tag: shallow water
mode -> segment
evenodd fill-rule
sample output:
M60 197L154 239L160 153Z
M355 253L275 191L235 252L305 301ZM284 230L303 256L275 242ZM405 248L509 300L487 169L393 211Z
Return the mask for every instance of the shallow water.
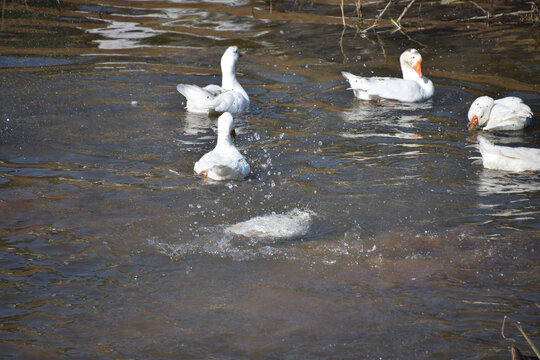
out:
M520 321L533 338L539 338L540 173L515 174L483 169L465 118L470 103L479 95L522 97L537 116L532 130L496 135L497 142L540 147L538 116L540 111L538 36L529 25L438 23L411 34L412 39L387 31L364 39L349 28L343 35L338 4L272 4L246 1L189 3L107 0L94 5L87 1L63 2L63 9L9 3L0 38L0 103L1 319L0 352L3 358L254 358L509 359L508 344L499 334L504 315ZM219 60L226 46L237 44L243 53L236 70L252 101L248 111L236 117L237 145L245 154L253 170L246 180L209 184L193 174L193 163L215 145L215 118L185 113L183 99L175 90L177 83L220 83ZM423 72L436 84L436 96L422 105L356 101L339 73L344 70L358 74L399 75L398 54L413 46L423 53ZM290 236L252 236L228 230L251 219L266 219L269 230L278 230L281 213L289 217ZM515 331L509 330L523 351L528 347ZM440 10L423 6L424 15Z

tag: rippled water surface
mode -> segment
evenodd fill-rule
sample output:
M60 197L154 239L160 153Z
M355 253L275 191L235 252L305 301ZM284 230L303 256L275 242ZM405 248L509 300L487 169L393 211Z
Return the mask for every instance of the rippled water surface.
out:
M504 314L521 322L534 339L540 338L540 216L540 174L483 170L473 135L467 132L466 116L470 103L479 95L522 97L536 115L532 130L492 135L498 143L540 147L538 118L540 113L538 32L529 25L442 22L430 23L422 17L442 10L429 4L410 12L423 28L409 33L410 39L388 27L362 38L351 26L343 34L338 1L329 4L269 3L254 1L219 2L77 0L50 5L7 2L0 42L0 316L0 352L2 358L72 358L203 359L219 358L464 359L509 359L508 344L499 334ZM176 91L177 83L220 84L219 58L229 45L238 45L242 53L236 73L252 100L248 111L236 117L237 144L253 169L246 180L221 183L206 182L193 174L193 163L216 144L215 118L186 113L184 100ZM436 85L435 97L423 104L356 101L339 72L399 76L398 54L413 46L423 54L423 71ZM364 16L373 18L382 5L366 7ZM516 331L509 330L523 351L528 347ZM344 9L353 17L353 4Z

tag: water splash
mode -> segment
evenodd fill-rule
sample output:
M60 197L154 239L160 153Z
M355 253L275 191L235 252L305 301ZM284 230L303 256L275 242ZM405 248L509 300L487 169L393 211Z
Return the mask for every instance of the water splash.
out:
M250 219L230 226L225 229L225 233L247 237L263 239L263 238L280 239L285 239L296 238L307 234L311 225L314 212L307 210L301 210L296 208L284 214L279 214L273 213L269 215L259 216Z

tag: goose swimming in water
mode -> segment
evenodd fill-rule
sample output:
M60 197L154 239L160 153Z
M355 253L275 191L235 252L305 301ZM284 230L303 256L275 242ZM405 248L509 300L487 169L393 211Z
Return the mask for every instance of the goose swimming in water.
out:
M496 100L488 96L483 96L476 99L471 105L468 114L469 125L468 127L469 131L479 128L486 130L520 130L531 124L532 116L532 111L519 97L507 97Z
M342 75L347 79L350 84L350 88L358 99L367 100L389 99L404 102L422 102L432 97L434 93L434 86L431 80L423 75L421 69L422 58L419 52L415 49L409 49L402 53L400 57L400 62L403 78L385 77L365 77L357 76L347 72L342 72Z
M230 46L224 53L221 59L222 85L208 85L202 88L196 85L184 84L177 85L177 90L187 99L186 104L187 111L197 113L219 113L228 112L232 114L240 113L248 107L250 102L249 97L236 78L235 67L237 61L240 55L236 46Z
M218 134L217 143L214 149L204 155L195 163L194 168L195 173L200 174L213 180L219 181L237 179L243 179L250 172L250 167L245 158L238 150L234 144L231 137L231 133L234 127L234 119L230 113L224 112L218 119Z

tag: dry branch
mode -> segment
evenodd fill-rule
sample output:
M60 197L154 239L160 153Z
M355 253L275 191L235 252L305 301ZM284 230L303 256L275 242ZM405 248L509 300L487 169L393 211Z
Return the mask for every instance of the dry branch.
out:
M390 0L382 11L375 20L373 24L360 32L364 33L376 27L378 22L382 16L386 11L388 9L392 2L392 0Z
M472 17L463 19L458 19L455 21L462 22L468 21L485 20L490 20L488 19L498 18L506 16L517 16L521 15L534 14L536 10L520 10L522 11L517 11L509 13L501 13L492 15L487 12L487 15L479 16Z
M539 351L531 340L524 331L520 324L513 321L510 317L506 316L504 316L503 322L501 330L501 334L504 339L512 342L516 341L512 339L505 336L504 332L505 326L507 320L511 322L519 331L523 337L524 337L531 348L537 357L540 357L540 353Z
M403 17L409 9L412 6L415 1L416 0L411 0L410 2L400 15L397 20L396 22L399 24L400 24L400 22Z

